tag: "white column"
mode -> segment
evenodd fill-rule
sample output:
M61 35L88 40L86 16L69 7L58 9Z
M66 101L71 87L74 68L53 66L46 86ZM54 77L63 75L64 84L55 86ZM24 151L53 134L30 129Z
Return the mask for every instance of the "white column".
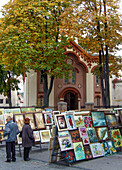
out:
M93 74L91 73L86 73L86 103L94 103L94 87Z
M54 104L54 81L53 83L53 87L49 97L49 106L52 106L53 108ZM50 79L48 75L48 89L50 84L51 79Z

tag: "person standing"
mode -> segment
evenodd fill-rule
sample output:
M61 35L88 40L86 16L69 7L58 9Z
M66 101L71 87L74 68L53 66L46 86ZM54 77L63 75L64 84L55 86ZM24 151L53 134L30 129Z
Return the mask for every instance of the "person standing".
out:
M6 120L7 124L6 122L5 129L3 135L3 136L7 138L5 141L6 141L6 156L7 160L4 162L11 162L11 159L14 163L16 160L16 155L15 146L15 142L17 138L17 134L19 134L19 130L17 124L14 122L13 122L11 117L9 115ZM12 152L12 156L11 154Z
M32 128L31 129L30 123L30 119L29 118L25 118L24 123L26 124L23 125L22 132L22 145L24 148L24 161L29 161L30 160L29 156L29 152L30 152L32 146L34 145L35 141Z

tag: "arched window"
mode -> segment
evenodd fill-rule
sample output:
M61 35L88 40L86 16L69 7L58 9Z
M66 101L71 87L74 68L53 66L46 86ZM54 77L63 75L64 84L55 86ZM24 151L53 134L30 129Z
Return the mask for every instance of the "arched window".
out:
M96 98L96 102L97 106L100 106L100 97L98 95Z

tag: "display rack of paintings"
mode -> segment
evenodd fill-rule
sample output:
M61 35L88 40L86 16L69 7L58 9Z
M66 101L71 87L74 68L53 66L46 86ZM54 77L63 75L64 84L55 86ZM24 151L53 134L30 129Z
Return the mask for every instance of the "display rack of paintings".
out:
M42 113L36 113L34 114L35 116L36 125L37 129L45 129L45 127L43 115Z
M47 126L52 125L53 125L53 122L52 113L48 112L49 113L44 113L44 114L45 125L49 125Z
M32 129L35 129L35 124L34 117L33 113L27 113L23 115L26 117L24 118L29 118L30 120L30 124Z
M21 113L32 113L36 111L35 107L21 107Z

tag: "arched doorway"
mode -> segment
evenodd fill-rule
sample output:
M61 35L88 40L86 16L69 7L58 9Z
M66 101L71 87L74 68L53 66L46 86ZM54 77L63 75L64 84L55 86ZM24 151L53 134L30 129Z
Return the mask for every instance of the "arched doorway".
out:
M69 92L65 94L64 97L64 101L67 102L68 109L71 110L77 110L78 108L78 93L75 93Z

